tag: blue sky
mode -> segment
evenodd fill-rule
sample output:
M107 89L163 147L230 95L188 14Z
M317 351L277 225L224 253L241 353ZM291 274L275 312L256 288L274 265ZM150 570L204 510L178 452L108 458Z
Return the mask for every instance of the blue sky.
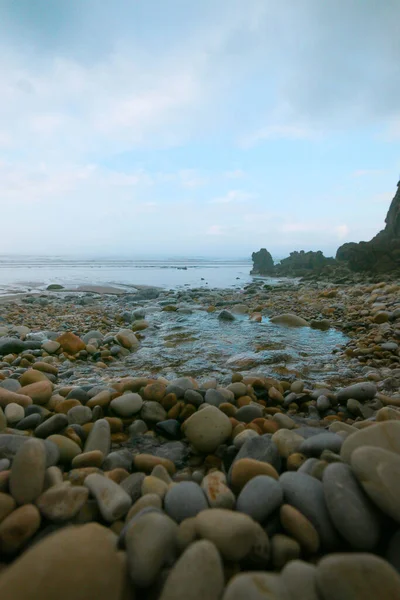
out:
M296 249L321 249L331 256L342 242L369 239L384 226L384 220L400 174L400 40L398 33L399 0L231 0L113 0L2 0L0 7L0 189L1 226L0 253L147 255L246 256L263 245L279 257Z

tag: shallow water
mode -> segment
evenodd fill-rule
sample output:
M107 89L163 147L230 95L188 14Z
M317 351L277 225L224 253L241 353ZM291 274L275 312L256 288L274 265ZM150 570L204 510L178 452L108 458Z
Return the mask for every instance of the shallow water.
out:
M196 377L229 375L234 370L242 373L259 372L271 375L301 376L309 380L333 379L339 372L332 350L344 345L348 339L343 333L334 329L325 332L308 328L288 328L272 324L267 317L260 323L250 321L247 315L237 316L234 322L219 321L217 313L207 313L203 311L197 311L189 315L161 312L153 314L150 320L152 324L151 329L145 331L145 336L138 351L127 358L126 363L132 370L132 374L160 373L170 377L189 375Z

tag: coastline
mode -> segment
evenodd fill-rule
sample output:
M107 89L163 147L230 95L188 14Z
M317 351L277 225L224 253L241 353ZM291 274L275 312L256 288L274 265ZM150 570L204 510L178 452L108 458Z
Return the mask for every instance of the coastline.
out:
M399 353L400 285L387 283L328 286L313 282L272 286L258 279L238 289L198 288L167 290L142 287L134 293L117 294L107 287L29 294L0 303L0 500L10 508L0 523L0 546L6 565L0 580L0 591L11 597L6 574L26 575L25 562L51 565L51 574L57 581L68 557L69 537L73 545L82 540L84 555L75 568L84 568L89 553L96 561L96 578L99 552L104 553L108 580L119 577L117 569L107 570L117 552L127 563L143 556L143 569L130 572L129 589L149 589L159 584L163 570L143 548L145 543L160 545L156 532L166 527L171 531L172 573L198 548L211 548L218 558L213 568L235 564L236 577L272 577L280 583L290 564L317 571L336 549L347 552L345 560L362 561L367 556L376 572L382 552L383 523L399 514L378 497L369 498L362 484L377 477L374 470L376 445L390 450L387 469L396 469L397 454L392 453L393 439L400 437ZM359 446L369 468L360 475L347 457ZM359 507L373 501L373 520L359 512L356 525L345 516L354 510L354 501ZM67 558L53 564L53 544ZM384 484L392 495L397 480L393 476ZM359 554L361 530L366 550L377 554ZM181 537L190 523L196 527L191 537ZM204 556L196 565L201 575ZM236 581L228 578L228 589Z

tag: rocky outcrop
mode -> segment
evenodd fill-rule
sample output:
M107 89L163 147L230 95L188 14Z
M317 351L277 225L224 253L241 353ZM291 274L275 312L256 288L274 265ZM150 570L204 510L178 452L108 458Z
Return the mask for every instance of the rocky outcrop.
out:
M257 252L252 252L253 268L250 274L261 275L268 275L273 274L274 268L274 263L271 255L264 247Z
M297 252L297 251L290 253L289 257L282 260L275 268L276 275L285 276L297 276L295 277L305 276L311 272L318 273L327 266L335 263L335 259L325 257L321 251L311 251L307 252L303 251Z
M385 220L386 225L384 229L377 234L373 239L368 242L352 243L346 243L339 248L336 255L336 259L341 262L345 262L352 271L360 272L383 273L389 273L400 269L400 180L397 191L392 201Z

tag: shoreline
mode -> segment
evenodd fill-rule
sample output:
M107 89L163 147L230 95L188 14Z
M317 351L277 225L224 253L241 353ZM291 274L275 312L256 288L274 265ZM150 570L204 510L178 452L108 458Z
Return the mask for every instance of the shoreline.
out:
M125 589L128 597L146 589L155 599L169 576L179 583L189 566L202 586L212 570L221 585L213 597L234 593L239 580L247 591L260 582L281 586L296 573L316 580L325 561L337 561L344 581L351 581L347 566L351 560L354 569L397 578L388 549L396 543L398 507L386 499L396 497L400 426L400 305L398 284L332 285L310 284L270 286L256 280L241 289L141 289L135 294L109 294L110 288L32 294L0 304L0 507L5 515L0 522L0 548L3 563L0 575L0 594L14 598L15 581L34 577L39 568L59 582L67 561L84 570L90 555L96 566L92 587L98 579L99 565L114 589ZM379 480L379 456L383 451L389 478ZM151 543L164 559L162 564L142 548ZM380 493L369 494L370 484ZM165 530L170 537L165 551ZM41 596L41 580L35 593Z

